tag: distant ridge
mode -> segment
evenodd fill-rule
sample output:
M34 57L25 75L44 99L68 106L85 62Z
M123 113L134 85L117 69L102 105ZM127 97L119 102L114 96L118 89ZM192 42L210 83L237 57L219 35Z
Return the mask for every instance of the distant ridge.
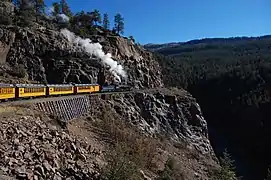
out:
M157 51L162 49L169 48L181 45L188 45L203 44L207 43L210 44L224 43L222 44L232 43L244 40L246 41L255 40L267 39L271 39L271 35L263 35L265 36L260 36L250 37L246 36L238 37L220 38L205 38L192 40L185 42L174 42L158 44L150 43L143 45L143 47L149 50L153 51Z

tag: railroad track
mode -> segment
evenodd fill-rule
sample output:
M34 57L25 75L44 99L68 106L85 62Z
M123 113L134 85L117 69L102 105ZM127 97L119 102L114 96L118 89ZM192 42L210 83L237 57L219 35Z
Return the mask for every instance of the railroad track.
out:
M13 105L30 104L42 102L49 101L53 101L65 99L72 99L76 97L76 98L80 97L91 96L104 95L121 94L134 93L147 91L142 89L140 90L127 91L113 92L103 92L87 94L78 94L55 96L46 97L42 97L27 99L11 99L5 102L1 102L0 104L3 105Z
M161 93L169 95L173 95L176 93L166 88L154 88L152 89L141 89L129 91L99 92L94 93L90 94L74 94L57 96L45 97L41 97L30 99L22 99L4 102L0 103L3 107L14 106L30 107L42 112L48 115L51 115L56 118L62 122L66 122L84 115L84 114L88 113L91 107L95 107L95 104L100 100L99 95L103 99L110 99L112 98L102 97L104 95L124 94L145 93ZM183 90L179 91L182 95L186 93L186 91Z
M160 90L165 88L153 88L151 89L141 89L129 91L122 91L106 92L102 92L87 94L75 94L56 96L44 97L40 97L29 99L11 99L5 102L0 102L0 105L17 105L28 104L32 104L42 102L51 101L55 101L67 99L67 100L70 99L76 98L89 96L106 95L120 94L143 93L149 93Z

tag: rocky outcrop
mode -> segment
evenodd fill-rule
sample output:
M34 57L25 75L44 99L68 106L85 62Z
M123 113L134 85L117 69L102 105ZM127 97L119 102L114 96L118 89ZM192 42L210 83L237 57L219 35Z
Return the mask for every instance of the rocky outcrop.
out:
M97 77L99 69L103 66L100 60L94 57L90 57L86 54L78 51L57 31L48 29L36 24L31 29L27 28L13 27L1 27L0 29L3 33L3 37L8 37L9 33L15 36L14 42L10 38L11 47L5 45L4 53L8 53L6 62L12 67L16 67L22 64L28 72L26 76L30 80L42 82L55 83L65 83L69 82L82 83L93 83L97 82ZM128 74L128 82L138 88L147 87L161 87L163 84L161 78L161 73L159 65L155 60L151 53L145 51L139 46L124 38L116 36L104 36L98 35L91 38L96 42L99 41L106 53L112 53L112 58L122 65ZM106 71L106 78L111 81L113 76L109 71ZM0 39L2 44L7 44L4 40Z
M203 154L214 155L211 145L208 139L207 123L203 117L199 106L194 98L185 90L171 89L159 89L157 90L124 94L113 95L112 99L101 101L92 102L92 106L97 108L91 108L91 115L101 117L103 112L98 108L108 104L114 111L119 117L125 121L128 121L135 125L143 131L152 136L163 136L168 137L178 142L186 142L189 147L196 149Z
M160 79L162 75L159 64L155 59L151 53L146 51L140 46L135 44L130 40L120 37L115 36L107 37L107 40L101 43L104 45L105 49L112 53L112 54L116 59L120 59L123 63L129 73L128 77L131 82L135 81L135 85L142 87L147 87L152 88L156 87L160 87L164 84Z
M4 29L0 29L0 64L4 64L6 61L7 55L10 50L10 48L15 39L15 33L12 32Z

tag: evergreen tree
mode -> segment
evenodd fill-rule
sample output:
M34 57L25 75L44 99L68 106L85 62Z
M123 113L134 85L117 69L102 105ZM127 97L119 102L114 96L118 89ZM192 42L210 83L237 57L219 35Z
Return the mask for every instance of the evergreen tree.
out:
M106 12L103 16L103 28L107 30L109 29L110 25L109 18L107 13Z
M52 4L53 8L52 15L54 16L58 16L56 15L60 14L60 4L56 2L55 2Z
M12 18L13 12L5 10L5 9L3 9L4 11L1 12L0 17L0 24L8 25L12 24ZM9 5L12 6L11 0L4 0L2 1L6 3L3 4L5 4L4 6L8 5L9 7Z
M89 26L93 26L94 24L93 12L87 12L86 15L88 20L88 24Z
M232 160L230 155L225 148L225 151L223 153L223 157L220 158L220 162L221 166L222 167L220 173L219 171L219 176L221 180L238 180L238 178L235 173L236 170L234 164L234 160Z
M35 5L36 17L36 21L38 21L38 17L42 15L44 15L45 11L45 5L44 0L34 0L35 2L34 1Z
M34 21L35 13L35 9L33 0L16 0L18 1L14 1L17 8L17 16L16 14L17 19L16 20L18 24L24 26L28 26Z
M101 23L101 16L99 10L95 9L91 14L94 22L95 24L96 25L98 24L96 23Z
M114 20L115 24L114 30L119 34L121 33L122 35L124 32L124 19L121 15L120 13L117 13L115 16Z
M135 42L135 40L133 36L129 36L129 38L134 44Z
M12 2L15 6L18 10L20 5L20 0L12 0Z
M73 16L73 15L67 2L65 1L67 0L61 0L60 3L61 9L63 14L64 14L70 18Z
M270 164L267 170L267 175L265 179L263 180L271 180L271 167Z

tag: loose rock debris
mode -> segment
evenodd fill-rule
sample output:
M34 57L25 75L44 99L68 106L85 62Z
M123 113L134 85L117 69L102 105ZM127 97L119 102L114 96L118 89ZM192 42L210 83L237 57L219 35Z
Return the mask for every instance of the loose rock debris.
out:
M56 126L49 126L38 117L24 116L18 120L11 119L7 119L0 122L0 168L2 172L0 174L18 179L27 179L31 180L46 179L52 179L56 180L65 179L100 179L99 169L99 165L95 163L95 156L99 155L98 151L94 149L87 142L73 137L63 130L56 129Z

